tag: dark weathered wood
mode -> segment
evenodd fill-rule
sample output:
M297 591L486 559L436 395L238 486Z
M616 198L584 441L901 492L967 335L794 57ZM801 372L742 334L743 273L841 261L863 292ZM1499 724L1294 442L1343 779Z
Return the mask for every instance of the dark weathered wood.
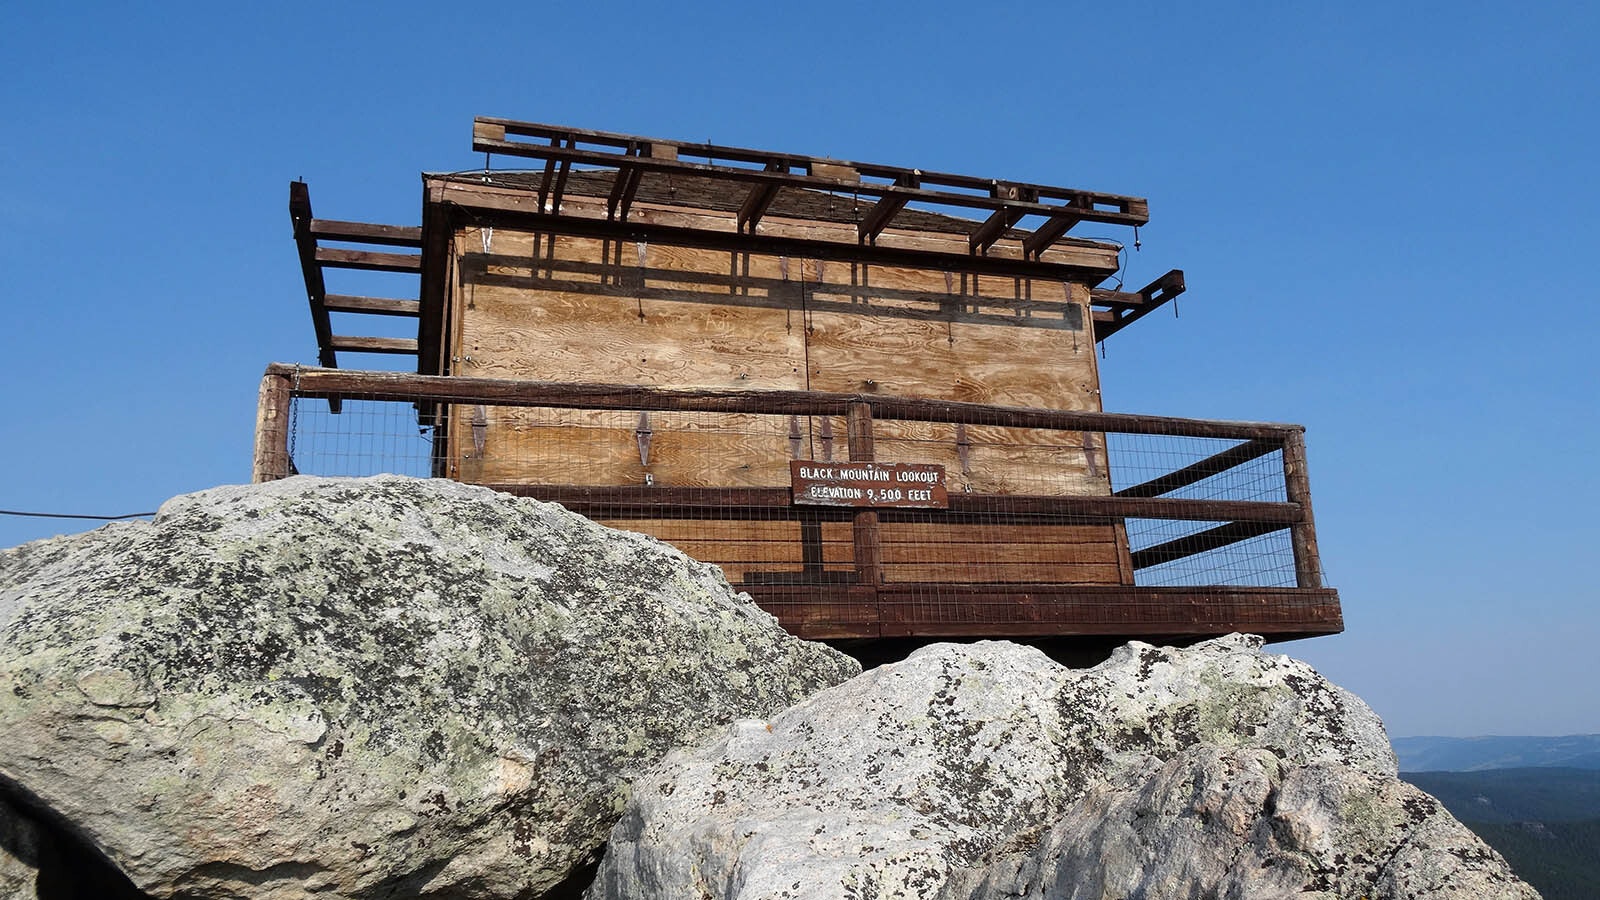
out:
M1272 523L1246 522L1231 522L1132 552L1130 556L1131 565L1135 570L1159 565L1213 550L1282 529L1283 525Z
M420 248L422 239L420 226L399 226L331 220L313 219L309 225L310 232L316 239L367 244Z
M634 385L567 383L327 369L303 369L275 363L267 371L299 374L298 396L329 397L360 395L367 398L403 401L431 401L622 410L670 410L828 416L846 416L852 403L865 403L877 419L1137 434L1160 434L1215 438L1282 440L1285 435L1302 431L1299 425L1235 422L1096 412L1051 410L831 392L660 389Z
M1283 446L1283 463L1287 498L1302 509L1302 517L1291 530L1291 542L1294 554L1298 585L1303 588L1322 588L1322 570L1312 509L1303 432L1286 435Z
M416 273L421 271L421 255L318 247L315 251L315 261L325 267L403 273Z
M1245 463L1281 449L1283 442L1257 439L1234 446L1176 471L1115 492L1118 497L1153 497L1162 495L1199 482Z
M336 335L331 338L330 347L342 351L390 354L416 354L418 350L417 340L413 339L357 336L342 336Z
M724 251L948 271L1095 283L1117 271L1116 264L1071 263L886 246L858 242L705 229L631 220L625 222L579 216L553 214L517 196L460 192L451 201L458 212L513 228L592 238L639 242Z
M291 401L291 379L285 375L269 373L263 376L259 389L252 472L252 483L261 483L286 477L290 474L291 462L288 449L289 424Z
M330 312L355 313L406 317L416 317L420 315L420 301L411 300L332 294L326 294L323 303L324 308Z

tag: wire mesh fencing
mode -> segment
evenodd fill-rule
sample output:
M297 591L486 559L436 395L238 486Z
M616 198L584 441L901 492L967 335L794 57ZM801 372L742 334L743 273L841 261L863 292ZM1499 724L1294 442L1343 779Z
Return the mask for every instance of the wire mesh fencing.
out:
M851 414L650 407L647 389L591 407L394 400L392 395L343 394L337 415L326 400L299 396L291 401L287 442L290 472L330 476L363 476L385 472L456 480L560 502L607 525L650 534L723 569L731 584L819 603L854 585L899 591L910 602L1008 603L1040 589L1225 586L1253 588L1305 587L1291 532L1294 518L1281 439L1195 434L1189 420L1140 420L1136 431L1095 431L1043 426L1004 408L960 407L960 421L940 421L930 412L896 419L893 408L853 421ZM828 505L799 503L792 488L801 464L823 473L870 461L878 477L905 477L896 466L939 467L946 501L938 506L906 501L928 485L887 482L865 503Z

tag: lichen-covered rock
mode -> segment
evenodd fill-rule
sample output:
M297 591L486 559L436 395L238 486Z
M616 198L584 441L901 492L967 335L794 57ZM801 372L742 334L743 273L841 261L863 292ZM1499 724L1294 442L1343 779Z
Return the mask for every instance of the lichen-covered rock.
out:
M57 814L151 894L242 897L533 896L583 871L623 809L630 779L667 752L737 718L771 715L860 669L826 647L795 640L709 568L650 538L606 529L561 508L448 482L381 477L358 480L290 479L265 486L221 488L171 500L152 523L125 524L0 551L0 785Z
M1069 807L1093 790L1128 790L1140 784L1160 765L1195 747L1267 750L1290 766L1340 763L1355 772L1393 777L1397 765L1379 720L1361 700L1324 680L1302 662L1260 652L1259 638L1232 635L1182 650L1130 643L1097 668L1070 671L1034 649L1003 642L932 646L820 694L768 721L736 723L715 743L673 754L638 781L627 812L614 831L591 898L808 898L933 897L952 879L1004 856L1028 851Z
M1537 900L1539 894L1513 875L1503 859L1426 794L1396 778L1330 762L1292 767L1268 750L1201 747L1183 752L1133 790L1095 789L1071 806L1031 853L1001 859L984 872L975 888L949 885L940 900L1101 900L1108 897L1168 900L1215 897L1237 900L1347 900L1360 897L1442 900Z

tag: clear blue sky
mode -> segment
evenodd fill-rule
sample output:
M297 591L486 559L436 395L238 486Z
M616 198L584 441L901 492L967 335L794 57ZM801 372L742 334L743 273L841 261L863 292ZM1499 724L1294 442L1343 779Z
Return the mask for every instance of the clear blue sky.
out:
M247 479L256 383L267 361L314 361L314 345L285 213L286 181L306 177L321 216L413 224L419 220L420 170L471 168L470 117L483 114L871 160L1149 196L1153 215L1128 280L1139 284L1174 266L1189 274L1179 319L1157 314L1109 340L1103 370L1109 410L1306 423L1324 561L1345 602L1347 634L1286 646L1373 703L1396 735L1600 732L1600 590L1594 577L1597 524L1596 281L1600 84L1597 14L1589 4L816 4L385 4L330 13L322 4L11 4L0 11L1 247L5 310L0 507L110 513L149 510L171 494ZM0 547L79 527L0 517Z

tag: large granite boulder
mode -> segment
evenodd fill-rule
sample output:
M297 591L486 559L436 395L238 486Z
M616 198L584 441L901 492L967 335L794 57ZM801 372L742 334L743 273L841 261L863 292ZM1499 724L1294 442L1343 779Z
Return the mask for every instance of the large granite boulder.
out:
M578 886L627 801L629 781L673 747L691 745L734 719L770 716L860 670L853 661L825 647L793 639L711 568L647 537L606 529L561 508L449 482L380 477L360 480L291 479L261 486L221 488L173 499L151 523L124 524L0 551L0 793L70 824L71 839L110 859L142 890L155 895L258 897L338 896L514 897Z
M1182 752L1132 790L1097 788L1072 805L1032 851L998 860L969 888L970 876L951 880L940 900L1102 900L1107 897L1173 900L1212 897L1242 900L1385 898L1426 898L1430 900L1537 900L1539 894L1512 874L1504 860L1428 795L1397 778L1328 762L1293 767L1266 749L1201 747Z
M1190 755L1203 752L1272 766L1298 790L1321 786L1318 773L1354 780L1344 795L1380 806L1374 820L1405 819L1418 835L1448 816L1433 806L1420 820L1404 807L1414 797L1395 785L1396 763L1379 719L1366 705L1296 660L1260 652L1260 639L1234 635L1182 650L1131 643L1091 670L1066 670L1036 650L1007 643L935 645L820 694L769 720L739 722L702 748L675 752L637 782L627 812L614 831L590 897L754 900L967 897L980 887L999 897L1018 885L1020 868L990 871L989 865L1038 857L1030 873L1061 857L1053 826L1089 835L1097 813L1109 816L1102 846L1122 836L1135 798L1166 785L1170 819L1195 788L1182 778L1200 778ZM1118 872L1112 892L1069 896L1122 897L1121 888L1160 860L1181 869L1194 847L1153 821L1146 856L1127 848L1128 874ZM1284 846L1318 846L1331 833L1314 815L1288 814L1305 831ZM1364 847L1389 846L1374 836Z

